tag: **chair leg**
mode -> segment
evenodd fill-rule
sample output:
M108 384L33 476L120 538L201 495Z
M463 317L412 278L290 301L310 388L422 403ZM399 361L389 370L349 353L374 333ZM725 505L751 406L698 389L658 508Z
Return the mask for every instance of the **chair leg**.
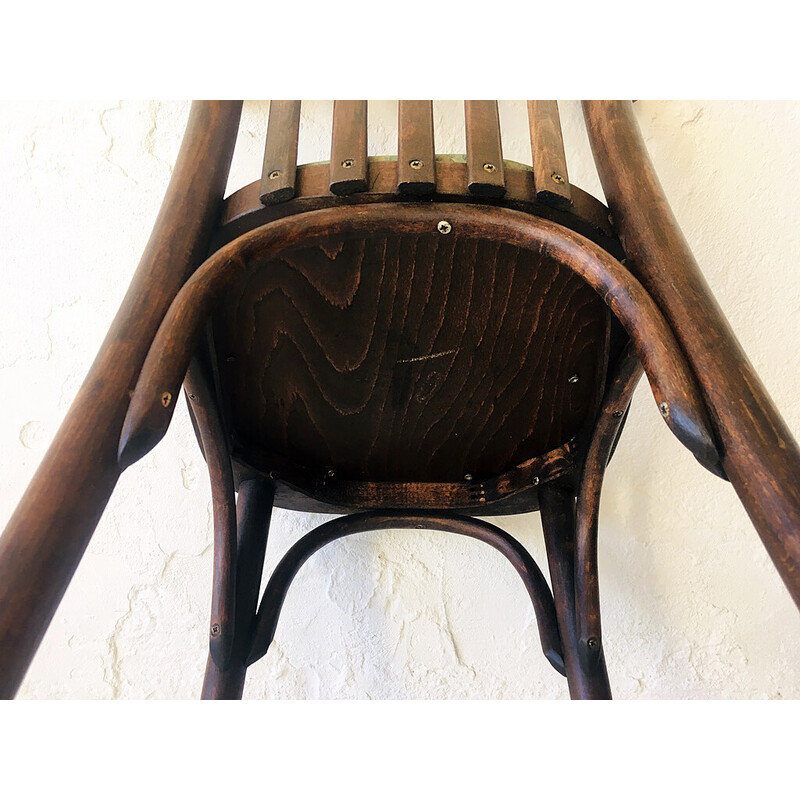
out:
M184 141L153 233L120 309L75 400L0 539L0 699L13 698L69 584L121 473L117 457L119 436L135 381L160 323L176 294L208 251L210 237L217 218L237 134L241 103L202 101L193 105Z
M566 672L571 699L612 699L602 650L595 654L591 645L599 647L599 641L584 643L579 640L575 595L575 544L576 522L575 493L570 489L545 485L540 494L540 508L557 617L563 646ZM596 571L596 563L591 566Z
M239 488L237 507L237 530L238 534L234 639L231 656L226 667L221 670L209 654L202 691L202 699L241 699L247 670L246 660L250 647L259 592L274 496L274 485L265 479L255 479L242 482Z

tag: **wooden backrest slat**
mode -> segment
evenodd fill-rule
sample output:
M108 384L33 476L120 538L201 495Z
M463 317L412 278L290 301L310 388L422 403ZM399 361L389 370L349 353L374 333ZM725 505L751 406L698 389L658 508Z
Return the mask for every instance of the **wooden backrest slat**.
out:
M266 206L291 199L295 194L295 180L296 174L301 100L271 100L270 106L260 192L261 202Z
M468 175L468 188L471 194L487 197L502 197L506 192L498 106L495 100L464 100L465 117L467 169Z
M528 100L528 111L533 165L534 187L536 199L557 208L566 209L571 205L571 195L557 101L551 100Z
M330 191L337 195L345 195L368 190L367 133L367 100L335 100L334 104L330 170Z
M399 103L398 133L398 191L407 194L428 194L435 192L435 157L433 127L433 113L432 100L401 101Z

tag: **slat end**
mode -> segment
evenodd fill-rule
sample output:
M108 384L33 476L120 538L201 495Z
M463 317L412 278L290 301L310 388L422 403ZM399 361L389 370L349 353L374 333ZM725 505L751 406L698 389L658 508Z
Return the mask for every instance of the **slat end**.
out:
M290 200L295 196L295 190L293 186L289 186L269 191L260 195L260 200L262 204L266 206L273 205Z
M536 193L536 201L554 208L565 211L570 209L572 205L572 201L569 197L547 190L541 190Z
M331 182L329 187L331 192L338 196L344 196L356 193L365 192L369 189L368 181L364 179L352 179L348 180L344 180Z
M500 185L493 183L488 183L475 181L468 184L468 189L471 194L481 197L494 198L502 198L506 193L506 189L504 185Z

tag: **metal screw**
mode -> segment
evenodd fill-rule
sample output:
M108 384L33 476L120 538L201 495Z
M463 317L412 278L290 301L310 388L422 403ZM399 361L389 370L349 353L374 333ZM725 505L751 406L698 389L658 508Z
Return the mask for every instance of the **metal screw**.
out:
M172 395L168 392L164 392L161 396L161 403L163 407L168 408L172 400Z
M568 378L568 383L572 384L576 384L579 380L579 376L577 373L572 375Z
M219 635L221 633L221 629L220 625L216 623L211 626L210 632L211 630L211 635L215 637Z
M271 480L275 480L277 476L277 473L274 471L270 471L268 474L269 479Z
M419 170L423 168L424 164L421 160L415 159L409 161L409 165L412 169Z
M538 477L534 477L532 481L532 485L535 486L539 485L540 481L540 478Z
M197 396L195 394L189 393L188 396L192 401L196 401L197 400Z
M618 418L619 418L623 416L623 411L619 411L619 410L613 412L613 417Z
M234 355L228 355L226 358L226 362L231 363L235 361L236 359Z
M452 229L451 224L447 221L443 220L438 223L437 228L440 233L445 235L450 233Z
M467 481L471 481L473 478L472 474L468 473L464 475L464 480Z
M354 160L352 159L346 159L341 162L341 166L346 169L352 168L354 165Z
M327 477L332 478L336 476L336 474L335 470L331 469L327 471Z
M659 408L661 415L665 418L668 416L670 411L668 403L663 402L659 404Z
M594 637L590 637L587 641L587 647L590 649L596 649L599 647L599 643L598 639Z
M489 173L493 173L495 172L497 168L494 164L490 163L485 163L483 166L484 171L488 172Z
M422 529L424 525L418 524L414 526L416 527L414 528L418 529Z
M555 183L560 184L564 184L565 180L563 176L556 172L551 173L551 178Z
M276 179L282 174L281 170L274 170L269 173L269 179Z

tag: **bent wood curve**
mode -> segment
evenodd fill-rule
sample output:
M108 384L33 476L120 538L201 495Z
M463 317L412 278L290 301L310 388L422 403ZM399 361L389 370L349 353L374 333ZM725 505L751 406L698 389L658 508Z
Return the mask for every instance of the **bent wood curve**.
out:
M176 394L196 346L201 328L221 294L248 269L252 257L270 258L284 250L325 237L386 231L396 234L422 235L435 231L440 220L446 216L455 235L503 241L524 248L539 250L586 281L600 296L623 325L636 346L660 411L670 429L704 466L719 475L719 460L713 434L691 373L667 323L645 290L620 263L598 246L578 234L549 221L505 209L446 204L398 204L391 207L369 206L331 208L277 220L242 236L213 254L185 285L168 311L150 350L132 398L119 443L119 465L124 469L147 453L165 435L175 404L162 402L163 396Z
M133 387L159 325L179 288L206 256L219 214L234 148L242 105L241 101L204 101L193 103L182 145L155 226L124 298L93 363L60 428L0 538L0 698L14 696L86 548L119 477L116 448Z
M184 387L197 429L202 451L205 458L211 485L214 535L213 546L213 574L211 612L209 631L209 648L212 659L223 670L230 660L235 631L237 528L234 478L227 437L210 382L199 359L194 358L187 372Z
M605 393L584 462L578 489L575 538L575 594L578 654L585 667L591 669L603 659L597 557L599 505L605 470L615 446L635 389L642 375L643 370L634 348L629 344L619 359L612 379Z
M246 662L248 667L265 655L273 639L281 609L293 578L310 556L326 545L340 538L357 533L391 529L420 529L437 530L466 536L487 543L504 555L512 564L522 579L533 605L542 648L547 659L560 674L565 675L564 657L554 602L546 581L534 559L522 544L500 528L482 520L450 514L433 516L424 512L382 511L356 514L335 519L321 525L303 537L290 548L281 560L268 581L256 617L251 647Z
M722 447L723 467L796 604L800 607L800 448L757 375L715 299L675 219L649 156L630 101L584 101L583 105L589 138L601 183L630 267L666 316L695 375Z

